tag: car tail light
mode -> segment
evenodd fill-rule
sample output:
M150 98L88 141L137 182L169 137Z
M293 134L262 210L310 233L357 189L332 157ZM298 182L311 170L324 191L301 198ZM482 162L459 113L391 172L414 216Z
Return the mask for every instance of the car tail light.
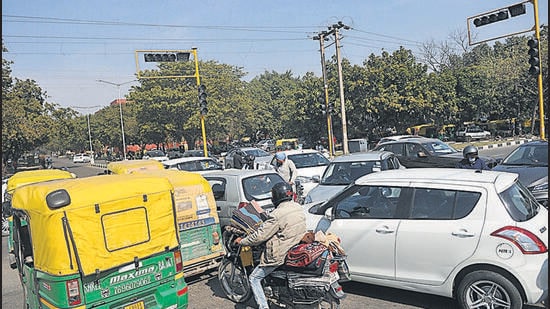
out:
M174 258L176 266L176 272L179 272L183 270L183 262L181 254L181 251L177 250L175 251L174 252Z
M66 287L68 300L68 304L71 306L77 305L81 304L82 301L79 287L79 283L77 279L73 279L66 282Z
M523 254L535 254L546 253L548 250L545 244L535 235L529 231L522 228L511 226L506 226L491 233L491 236L501 237L510 241L516 245L520 249Z
M239 203L237 208L240 209L248 205L250 203L246 202L241 202Z

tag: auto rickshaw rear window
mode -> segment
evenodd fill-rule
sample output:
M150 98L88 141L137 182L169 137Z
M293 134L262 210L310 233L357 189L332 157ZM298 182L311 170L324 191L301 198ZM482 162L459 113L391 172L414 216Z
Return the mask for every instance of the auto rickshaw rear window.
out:
M149 241L151 236L147 219L147 211L143 206L138 208L130 209L124 211L111 213L103 215L101 219L105 239L106 249L110 252L126 248ZM125 237L120 237L120 235L125 235Z

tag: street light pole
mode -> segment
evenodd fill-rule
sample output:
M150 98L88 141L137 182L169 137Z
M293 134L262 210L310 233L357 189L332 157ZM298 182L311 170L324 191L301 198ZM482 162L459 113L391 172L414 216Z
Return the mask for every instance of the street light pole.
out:
M108 84L116 86L118 90L117 100L118 102L120 115L121 131L122 135L123 155L123 159L126 160L126 148L125 135L123 118L122 107L121 99L120 94L120 86L134 82L138 80L134 80L122 83L116 83L103 80L97 80L97 82L99 82Z

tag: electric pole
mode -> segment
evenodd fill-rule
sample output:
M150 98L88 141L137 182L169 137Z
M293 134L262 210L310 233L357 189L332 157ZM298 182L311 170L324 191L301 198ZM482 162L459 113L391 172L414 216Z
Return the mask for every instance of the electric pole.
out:
M344 90L343 81L341 60L340 51L340 46L339 29L342 28L349 31L350 27L345 25L339 20L338 24L333 24L332 28L334 31L335 41L336 47L336 51L338 70L339 87L340 97L341 112L342 128L342 133L343 137L342 142L343 150L343 154L349 154L348 148L347 127L346 120L346 116L344 94Z

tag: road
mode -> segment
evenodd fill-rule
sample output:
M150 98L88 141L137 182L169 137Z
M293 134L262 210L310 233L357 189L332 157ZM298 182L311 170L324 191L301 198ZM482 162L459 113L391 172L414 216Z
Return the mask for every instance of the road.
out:
M343 288L347 295L341 305L341 309L377 309L381 308L394 309L411 309L415 308L434 309L450 309L457 308L453 300L443 297L388 288L354 282L343 283ZM245 304L235 304L226 298L217 280L217 272L214 270L198 276L187 278L189 286L189 309L231 308L240 309L256 308L253 300ZM23 294L16 271L9 268L6 251L7 245L7 237L2 237L2 308L23 308ZM91 167L87 164L74 164L66 159L57 159L53 161L55 167L65 166L79 177L88 177L102 173L104 169L95 167ZM496 157L503 157L515 148L515 146L481 150L479 154L490 155ZM523 309L540 309L541 307L527 306Z

